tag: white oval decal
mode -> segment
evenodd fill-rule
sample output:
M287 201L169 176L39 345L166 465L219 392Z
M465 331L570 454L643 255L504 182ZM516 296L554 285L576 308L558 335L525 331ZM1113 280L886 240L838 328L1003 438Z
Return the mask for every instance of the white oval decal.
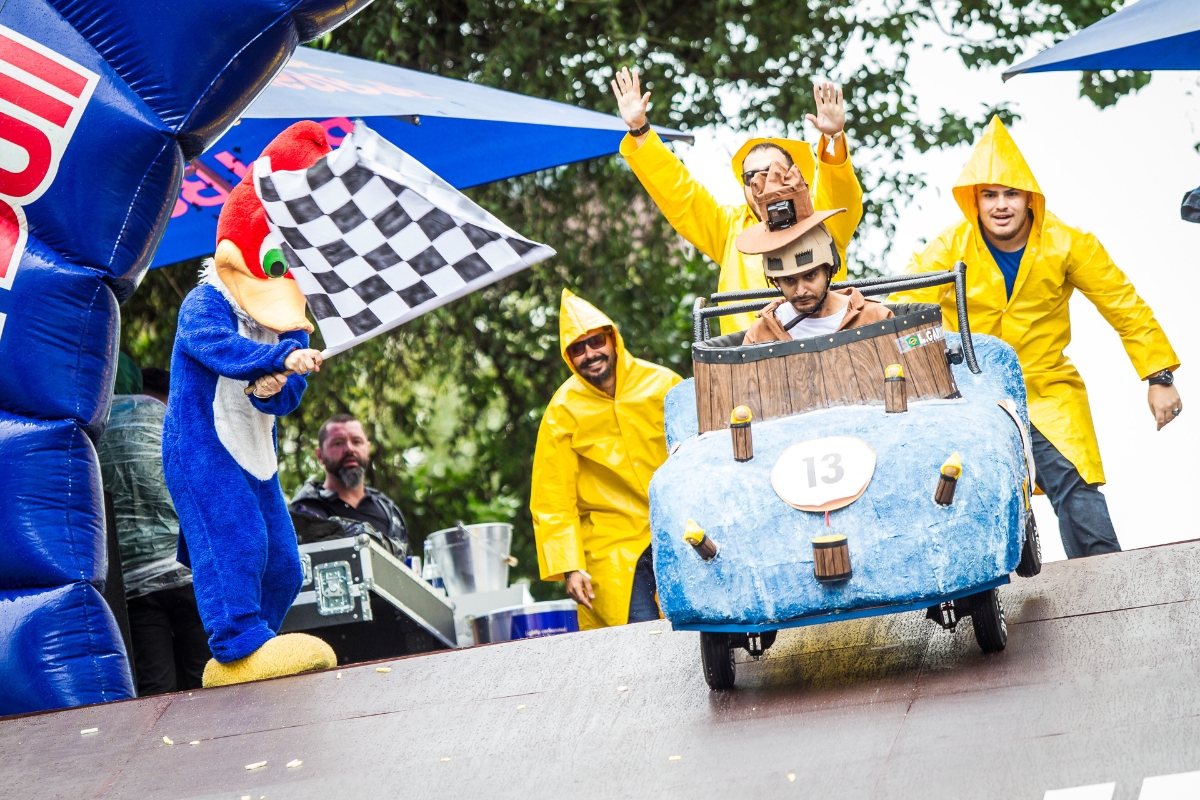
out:
M873 475L877 457L874 452L863 440L853 437L839 436L804 441L789 447L779 458L772 471L772 486L783 501L800 510L815 512L825 512L844 507L858 499L865 491Z

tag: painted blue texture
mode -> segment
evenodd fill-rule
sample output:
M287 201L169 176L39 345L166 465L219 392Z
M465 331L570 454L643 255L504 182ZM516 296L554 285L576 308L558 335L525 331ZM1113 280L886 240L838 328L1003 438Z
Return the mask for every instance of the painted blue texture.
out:
M932 606L966 597L1010 582L1009 576L1005 575L992 581L963 590L907 602L870 606L847 610L838 610L832 613L812 615L787 621L761 624L736 623L732 624L695 623L673 623L673 629L733 633L758 633L796 627L804 627L838 621L843 621L927 609Z
M882 405L837 407L753 424L754 459L736 463L728 430L695 435L694 391L690 381L674 388L666 400L666 424L671 455L652 479L650 497L655 570L661 607L673 624L763 625L887 604L913 603L966 591L1006 576L1018 564L1024 533L1023 485L1028 476L1019 428L997 402L1012 398L1025 418L1025 392L1014 350L994 337L974 337L982 374L975 376L961 366L954 369L962 399L911 402L907 413L885 414ZM832 512L828 529L823 515L796 510L782 501L770 485L771 471L783 451L797 442L831 436L855 436L866 442L878 457L874 475L864 495L848 507ZM831 532L847 535L854 577L841 583L821 585L813 576L811 539ZM931 500L942 464L952 452L960 453L964 468L952 506L943 509ZM721 548L717 557L706 563L681 539L688 520L695 520Z
M127 661L113 618L97 590L107 575L102 495L93 443L103 434L114 384L119 325L118 302L130 297L149 265L178 198L185 165L224 133L285 64L298 43L321 35L366 5L369 0L8 0L0 4L0 52L6 78L26 87L8 91L1 134L6 151L27 155L20 171L0 170L0 360L6 372L0 383L0 461L7 469L0 521L0 715L132 697Z

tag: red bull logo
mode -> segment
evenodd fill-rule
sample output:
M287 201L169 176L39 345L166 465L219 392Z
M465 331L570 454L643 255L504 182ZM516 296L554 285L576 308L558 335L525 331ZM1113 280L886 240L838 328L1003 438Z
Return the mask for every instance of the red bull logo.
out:
M23 207L37 200L54 181L60 162L98 80L97 75L72 61L11 29L0 25L0 289L11 289L27 239L27 225Z

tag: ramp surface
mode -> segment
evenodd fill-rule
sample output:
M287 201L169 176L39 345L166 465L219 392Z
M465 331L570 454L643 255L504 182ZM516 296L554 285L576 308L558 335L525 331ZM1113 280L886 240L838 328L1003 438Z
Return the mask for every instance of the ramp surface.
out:
M1001 588L1010 624L1007 650L987 657L978 652L968 621L950 634L915 613L785 631L763 661L740 663L735 692L710 693L701 676L697 633L672 632L665 622L433 654L258 683L0 720L0 796L55 798L282 798L633 797L1024 798L1042 800L1046 791L1115 782L1114 800L1138 799L1143 779L1200 770L1200 543L1191 542L1047 565L1041 576Z

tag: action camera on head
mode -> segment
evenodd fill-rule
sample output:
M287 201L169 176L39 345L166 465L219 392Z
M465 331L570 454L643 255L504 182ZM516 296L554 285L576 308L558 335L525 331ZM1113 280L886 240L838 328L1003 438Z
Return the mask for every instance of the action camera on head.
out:
M770 231L776 231L785 229L794 225L797 219L793 200L788 199L775 202L767 205L767 225Z

